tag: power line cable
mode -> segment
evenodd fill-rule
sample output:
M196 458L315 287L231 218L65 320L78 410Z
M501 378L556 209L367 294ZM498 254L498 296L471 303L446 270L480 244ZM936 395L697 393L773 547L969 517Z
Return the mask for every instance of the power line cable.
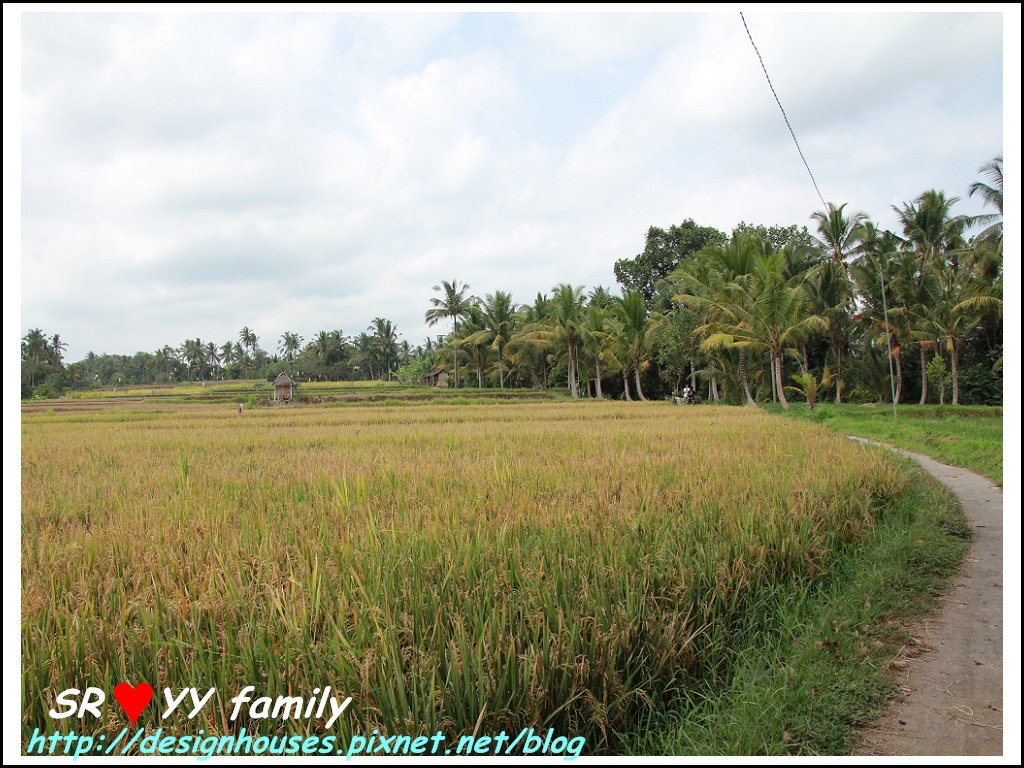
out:
M748 36L758 58L772 93L778 105L784 119L786 125L791 135L800 157L810 177L816 192L824 207L827 209L827 205L800 146L794 131L773 85L761 55L758 49L747 24L743 13L739 12L743 23Z

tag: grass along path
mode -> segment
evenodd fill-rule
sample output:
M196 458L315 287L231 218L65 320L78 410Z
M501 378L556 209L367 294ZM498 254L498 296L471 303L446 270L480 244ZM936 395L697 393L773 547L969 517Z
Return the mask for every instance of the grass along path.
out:
M812 412L802 403L793 403L786 415L819 422L837 431L884 442L902 449L923 454L944 463L967 468L979 473L1002 486L1002 408L982 406L897 406L897 419L893 419L891 406L819 404ZM782 411L769 407L776 412Z

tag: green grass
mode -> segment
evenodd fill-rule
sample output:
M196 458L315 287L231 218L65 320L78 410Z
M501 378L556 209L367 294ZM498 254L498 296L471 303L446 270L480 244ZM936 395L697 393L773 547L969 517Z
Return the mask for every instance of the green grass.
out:
M734 662L719 684L688 695L668 717L656 715L643 722L633 737L626 739L627 751L633 754L771 755L847 754L856 746L857 728L872 723L897 688L891 668L908 638L899 617L929 609L962 558L970 532L958 503L944 487L907 461L912 484L879 519L872 540L846 557L828 581L797 593L780 591L757 609L763 625L734 649Z
M814 420L840 432L886 442L895 446L927 455L941 462L974 470L1002 486L1002 408L977 406L898 406L897 419L893 419L891 406L878 406L821 404L809 412L804 403L792 403L787 415L798 418Z

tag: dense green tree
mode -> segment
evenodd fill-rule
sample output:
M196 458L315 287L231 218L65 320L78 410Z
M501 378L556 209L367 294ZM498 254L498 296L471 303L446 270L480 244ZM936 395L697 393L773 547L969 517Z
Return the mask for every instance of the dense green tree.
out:
M648 303L655 298L657 284L668 277L684 260L709 245L720 245L727 239L722 232L712 227L699 226L691 219L686 219L682 224L670 226L667 230L652 226L647 232L644 250L633 259L621 259L614 264L614 271L617 281L626 291L639 291Z

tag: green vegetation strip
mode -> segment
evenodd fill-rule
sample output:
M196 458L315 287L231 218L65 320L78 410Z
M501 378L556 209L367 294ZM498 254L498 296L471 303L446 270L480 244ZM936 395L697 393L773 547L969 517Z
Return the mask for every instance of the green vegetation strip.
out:
M895 420L890 405L866 406L820 404L812 412L800 405L794 405L787 414L799 418L814 420L840 432L882 441L904 449L924 454L944 463L974 470L1002 486L1002 408L983 406L898 406Z

